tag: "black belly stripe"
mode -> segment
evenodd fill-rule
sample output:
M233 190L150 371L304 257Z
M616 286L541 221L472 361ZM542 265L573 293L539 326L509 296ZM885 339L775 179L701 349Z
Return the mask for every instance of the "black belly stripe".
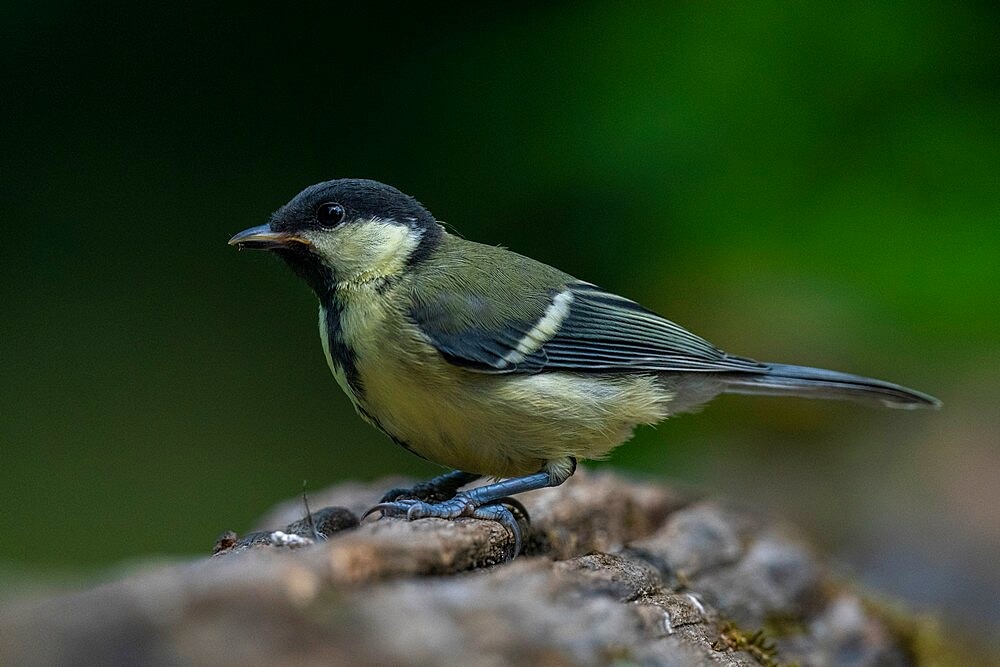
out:
M363 406L364 390L357 365L356 354L349 346L344 343L342 335L341 318L343 311L343 305L334 297L324 303L329 351L334 362L343 369L346 381L354 397L353 402L358 413L398 445L420 458L425 458L413 449L410 445L391 433Z
M351 390L359 400L364 396L364 390L357 364L356 353L343 341L341 318L344 308L338 299L334 296L326 301L324 305L326 317L326 326L329 350L332 360L343 370L346 381Z
M396 444L420 458L427 459L417 452L408 444L388 431L375 416L370 413L363 405L364 395L364 390L357 364L357 358L354 350L343 341L341 319L344 307L334 295L324 301L329 352L334 362L343 370L346 382L354 396L353 402L358 413L389 438Z

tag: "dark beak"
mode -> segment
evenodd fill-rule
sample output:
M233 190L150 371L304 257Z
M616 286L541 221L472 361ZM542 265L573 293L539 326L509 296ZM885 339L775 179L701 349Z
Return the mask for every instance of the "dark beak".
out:
M228 245L257 249L270 249L289 246L293 244L310 245L308 240L287 232L276 232L271 230L270 226L265 224L247 229L235 235L228 241Z

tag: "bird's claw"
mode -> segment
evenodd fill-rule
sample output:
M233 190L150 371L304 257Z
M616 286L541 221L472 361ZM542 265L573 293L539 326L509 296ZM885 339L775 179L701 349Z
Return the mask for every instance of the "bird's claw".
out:
M430 503L414 499L402 499L386 502L381 502L364 513L363 518L377 511L384 517L404 518L411 520L422 518L432 518L453 519L461 517L467 517L498 522L512 535L514 543L508 560L515 558L521 551L523 544L522 521L526 526L530 521L528 512L520 502L508 496L481 506L462 492L451 499L443 502Z
M474 518L495 521L501 524L513 537L513 543L511 551L507 556L506 560L512 560L520 554L523 546L523 533L519 522L510 507L496 500L495 502L475 509L470 515Z
M421 518L436 518L453 519L462 516L471 516L471 512L475 509L475 502L459 493L451 499L441 502L433 503L411 498L404 498L386 502L381 502L364 513L363 518L376 511L380 511L382 516L393 517L404 517L410 520Z

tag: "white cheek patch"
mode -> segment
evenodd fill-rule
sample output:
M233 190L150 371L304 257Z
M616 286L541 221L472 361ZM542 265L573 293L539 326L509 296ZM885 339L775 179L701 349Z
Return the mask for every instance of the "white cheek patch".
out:
M349 282L386 277L400 273L419 244L423 233L390 220L374 218L366 221L350 222L334 230L323 232L312 232L307 236L314 249L335 271L342 281Z

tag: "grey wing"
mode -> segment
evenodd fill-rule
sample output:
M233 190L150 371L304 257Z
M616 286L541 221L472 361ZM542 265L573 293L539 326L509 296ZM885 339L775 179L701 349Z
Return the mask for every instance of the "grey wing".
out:
M530 318L511 319L486 327L472 325L460 328L441 326L439 314L432 307L413 310L410 314L426 338L450 362L476 371L494 373L534 373L553 370L584 372L617 371L693 372L766 372L768 366L751 360L728 355L703 339L632 301L585 282L573 282L550 294L547 307Z

